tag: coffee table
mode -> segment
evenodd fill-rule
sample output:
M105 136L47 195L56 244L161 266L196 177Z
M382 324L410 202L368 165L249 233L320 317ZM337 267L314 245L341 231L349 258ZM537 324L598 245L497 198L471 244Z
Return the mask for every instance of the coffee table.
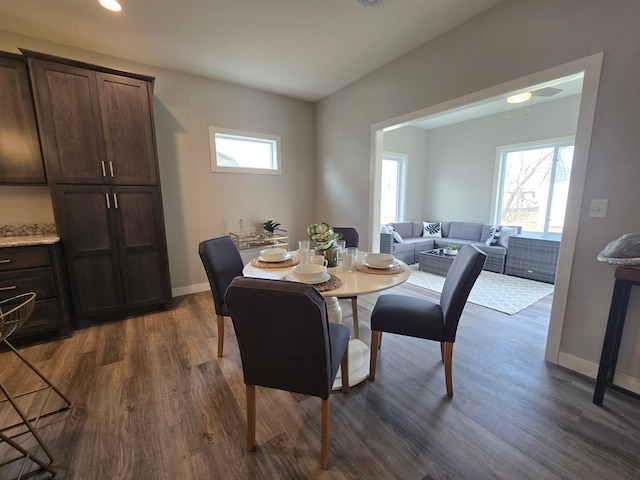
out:
M436 249L419 252L419 270L422 271L432 273L441 276L446 276L451 266L451 264L455 258L455 255L445 255L441 249Z

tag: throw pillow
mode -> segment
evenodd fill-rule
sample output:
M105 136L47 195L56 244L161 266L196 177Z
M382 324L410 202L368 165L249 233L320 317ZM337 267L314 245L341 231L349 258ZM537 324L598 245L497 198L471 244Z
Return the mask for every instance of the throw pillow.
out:
M488 237L485 242L487 246L497 246L499 241L499 238L501 234L501 231L502 227L498 225L493 225L490 229Z
M404 242L402 237L401 236L396 230L395 228L391 226L387 226L389 233L392 233L394 238L394 241L397 243L402 243Z
M442 238L442 224L439 222L431 223L433 222L423 222L423 232L422 236L425 237L438 238Z
M388 229L390 228L386 225L381 225L380 228L380 233L390 234L392 232Z
M518 231L516 228L506 227L502 227L498 241L498 245L502 246L503 247L508 248L509 238L509 237L518 233Z

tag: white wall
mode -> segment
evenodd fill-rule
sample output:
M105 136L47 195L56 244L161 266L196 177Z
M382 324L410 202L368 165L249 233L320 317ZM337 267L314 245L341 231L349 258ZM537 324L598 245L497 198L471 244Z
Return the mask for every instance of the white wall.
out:
M427 155L424 219L451 220L491 223L493 219L493 203L495 195L496 147L575 135L580 104L580 95L575 95L557 100L511 110L508 117L503 113L493 115L427 131Z
M175 295L208 287L205 274L197 252L198 243L204 239L238 230L238 219L244 219L245 231L259 230L260 221L277 218L289 231L293 239L306 237L306 227L314 221L314 104L233 85L70 48L0 31L0 49L16 53L20 47L117 69L155 77L154 99L155 121L172 285ZM282 176L214 173L210 172L208 125L277 135L281 135L283 170ZM53 219L47 187L0 187L0 224L23 223ZM6 205L17 205L20 210L7 209Z
M326 98L318 104L317 125L318 172L339 170L352 174L353 181L348 190L335 190L323 176L319 177L319 210L329 221L342 220L341 205L348 201L354 210L366 211L371 193L371 168L372 125L600 52L604 54L583 199L578 221L578 234L560 347L561 363L590 375L599 360L613 284L613 268L596 261L597 253L609 242L626 232L640 231L637 188L640 168L637 158L640 151L640 96L636 93L640 79L640 2L629 0L606 2L599 0L535 0L507 0L492 9ZM640 335L633 336L640 318L639 302L634 300L628 316L628 333L620 355L617 371L640 380L640 354ZM588 218L589 205L592 199L609 199L609 211L606 219ZM371 233L364 231L361 241L371 245Z

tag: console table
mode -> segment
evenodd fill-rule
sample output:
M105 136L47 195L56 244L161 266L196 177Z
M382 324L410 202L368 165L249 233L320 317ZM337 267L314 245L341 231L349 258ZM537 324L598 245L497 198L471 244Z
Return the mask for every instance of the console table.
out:
M594 404L602 406L606 387L608 387L640 399L640 395L617 385L613 383L618 354L620 346L629 298L632 286L640 284L640 269L625 267L617 267L615 273L615 281L602 351L593 399Z
M560 247L561 235L552 233L523 233L510 237L505 264L505 274L517 276L533 280L551 283L555 283L555 278Z

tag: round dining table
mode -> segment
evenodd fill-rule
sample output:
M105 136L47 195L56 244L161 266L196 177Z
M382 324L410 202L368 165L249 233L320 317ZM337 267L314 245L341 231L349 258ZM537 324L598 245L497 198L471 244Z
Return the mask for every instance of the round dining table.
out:
M404 262L395 259L393 268L386 271L382 269L374 269L366 266L363 259L367 252L359 252L356 271L349 272L341 263L336 267L328 268L327 272L331 274L334 285L340 283L340 285L330 289L317 288L326 301L329 321L342 323L342 311L338 298L347 298L382 291L398 285L406 281L409 277L411 272ZM370 351L368 346L360 340L352 337L349 343L349 381L350 387L359 384L368 377ZM246 264L243 270L243 276L288 281L296 281L292 274L292 269L297 260L297 252L289 252L293 261L283 262L286 266L278 268L276 264L260 267L261 262L253 260ZM334 385L334 389L341 389L341 372L338 372ZM341 281L336 283L335 276Z

